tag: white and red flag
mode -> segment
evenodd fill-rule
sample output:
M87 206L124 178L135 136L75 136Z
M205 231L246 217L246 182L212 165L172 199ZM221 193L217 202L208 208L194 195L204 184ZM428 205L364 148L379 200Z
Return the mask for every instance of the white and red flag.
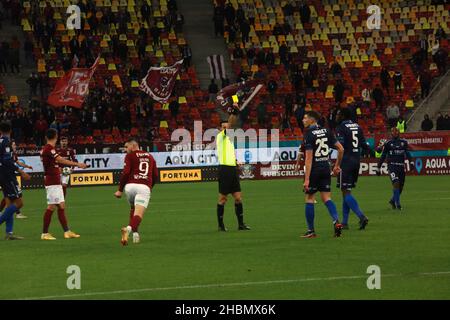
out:
M175 83L177 77L181 69L182 64L184 60L179 60L174 65L166 67L150 67L147 74L141 82L139 88L150 96L155 100L161 103L166 103L169 99L172 93Z
M89 83L99 63L99 56L90 68L73 68L58 80L53 90L48 96L47 103L55 107L70 106L76 108L81 108L84 102L85 97L89 94Z

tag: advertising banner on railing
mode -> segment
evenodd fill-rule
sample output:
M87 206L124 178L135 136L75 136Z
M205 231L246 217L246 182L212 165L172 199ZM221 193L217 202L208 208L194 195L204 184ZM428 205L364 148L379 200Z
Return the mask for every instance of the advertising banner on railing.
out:
M187 167L218 166L218 161L215 150L198 150L196 151L183 151L161 152L150 153L155 159L158 168L174 168ZM298 153L298 148L294 147L285 147L283 148L261 148L237 149L236 155L239 162L252 164L261 163L280 162L293 161L297 159ZM82 171L120 170L123 168L125 153L112 153L110 154L82 154L76 156L78 162L83 162L90 167ZM19 160L33 167L33 170L26 169L25 172L43 172L43 168L41 160L39 156L20 156Z
M425 132L403 133L400 138L407 140L408 143L411 150L448 150L450 147L450 131L429 131ZM381 134L377 134L375 137L375 142L377 146L380 141L384 140L389 139L388 135Z

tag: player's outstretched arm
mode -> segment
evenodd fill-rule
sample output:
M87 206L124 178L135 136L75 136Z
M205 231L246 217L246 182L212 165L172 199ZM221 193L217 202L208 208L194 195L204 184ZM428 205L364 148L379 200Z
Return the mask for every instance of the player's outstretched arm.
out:
M77 167L82 169L86 169L88 166L84 163L80 163L67 160L59 156L54 160L59 164L60 164L68 166Z
M18 160L17 162L16 160L16 163L18 166L32 170L33 168L33 167L26 164Z

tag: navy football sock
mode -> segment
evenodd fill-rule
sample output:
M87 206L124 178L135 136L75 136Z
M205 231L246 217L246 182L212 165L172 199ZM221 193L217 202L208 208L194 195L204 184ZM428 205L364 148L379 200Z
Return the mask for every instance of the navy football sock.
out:
M332 200L328 200L325 204L329 212L329 213L333 220L333 223L336 223L338 220L338 215L336 207L333 201Z
M394 201L397 206L400 206L400 190L398 189L394 189L393 194L394 192Z
M359 219L363 219L365 217L361 210L360 209L358 204L356 200L351 194L347 194L344 199L345 203L347 203L351 210L355 212Z
M343 212L343 218L342 223L344 224L348 224L349 214L350 212L350 208L346 202L344 197L344 199L342 208Z
M305 214L308 227L308 230L313 231L314 231L314 215L315 217L314 210L314 204L312 203L306 203L305 206Z
M6 227L5 230L7 234L9 234L13 233L14 219L14 214L6 220L6 225L5 223Z
M9 220L10 217L14 215L14 214L17 210L17 207L13 204L11 205L5 209L3 213L0 217L0 224L1 224L6 221Z

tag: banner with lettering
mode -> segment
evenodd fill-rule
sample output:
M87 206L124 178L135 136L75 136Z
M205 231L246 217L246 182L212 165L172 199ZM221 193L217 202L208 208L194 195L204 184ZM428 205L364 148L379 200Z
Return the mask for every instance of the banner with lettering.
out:
M401 138L407 140L411 151L412 150L417 151L421 150L425 151L430 150L448 150L450 147L450 131L428 131L426 132L421 132L405 133L401 134ZM376 134L375 137L375 142L377 146L381 140L382 141L391 138L385 134Z

